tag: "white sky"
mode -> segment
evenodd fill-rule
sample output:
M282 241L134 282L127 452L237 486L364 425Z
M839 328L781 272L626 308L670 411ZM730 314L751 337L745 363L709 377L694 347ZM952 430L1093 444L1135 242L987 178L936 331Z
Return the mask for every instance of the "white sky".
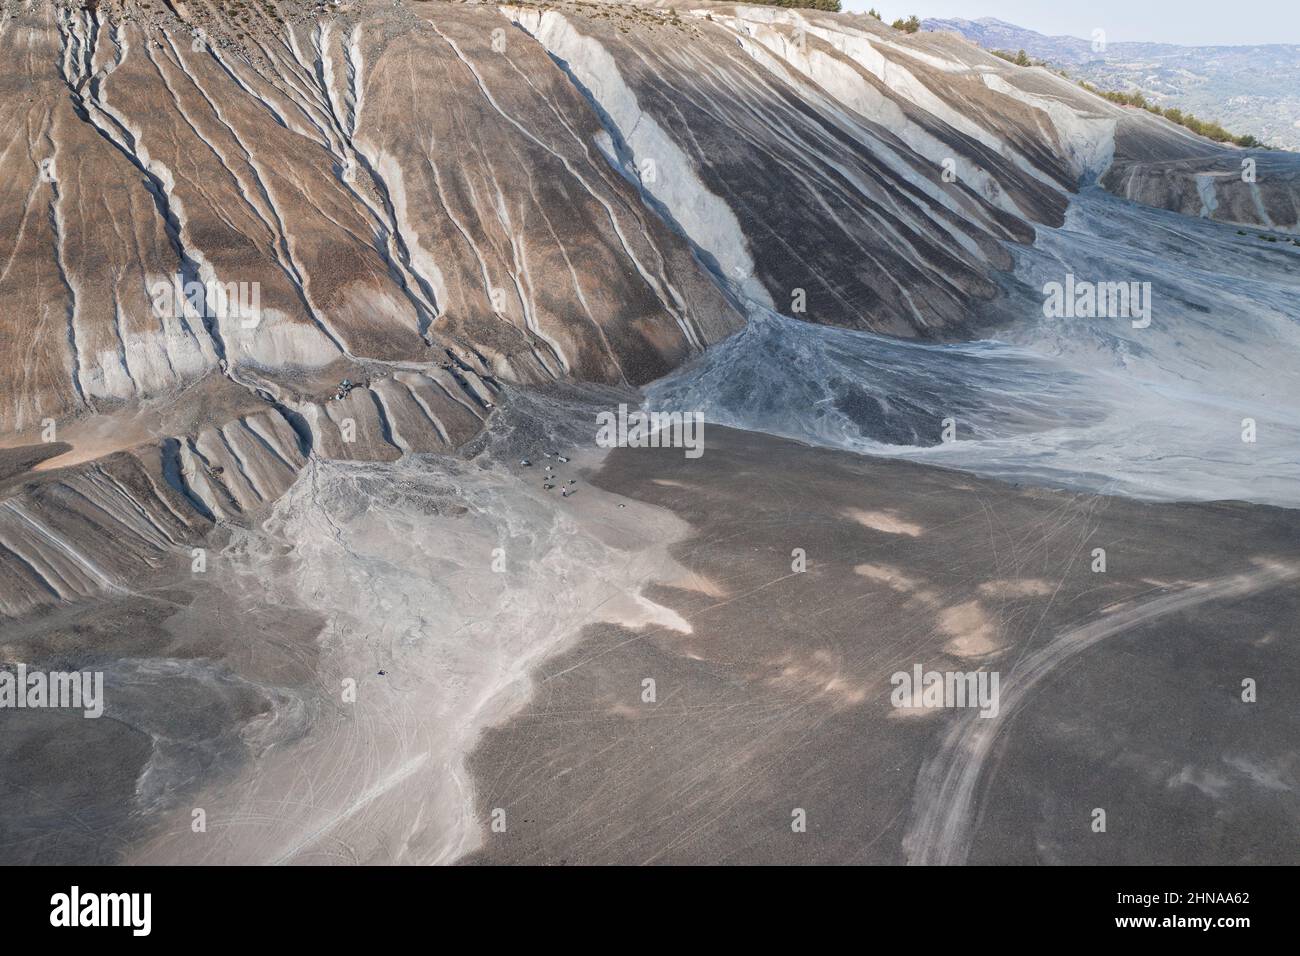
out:
M1055 0L865 0L842 0L844 10L863 12L874 5L888 22L914 13L921 17L978 19L992 17L1046 34L1090 38L1093 28L1105 29L1108 42L1141 41L1166 42L1190 45L1230 45L1272 43L1300 44L1300 0L1248 0L1242 3L1225 3L1220 0L1099 0L1065 3Z

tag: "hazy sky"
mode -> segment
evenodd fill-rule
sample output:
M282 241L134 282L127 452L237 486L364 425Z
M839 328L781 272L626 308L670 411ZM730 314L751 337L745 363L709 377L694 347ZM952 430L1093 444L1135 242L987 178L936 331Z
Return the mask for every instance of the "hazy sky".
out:
M982 17L993 17L1050 35L1068 35L1089 39L1094 28L1104 28L1109 42L1150 41L1197 45L1224 45L1270 43L1300 43L1300 0L1248 0L1238 3L1225 3L1220 0L1096 0L1068 2L1057 0L869 0L841 0L845 10L862 12L874 5L888 21L914 13L921 17L978 19Z

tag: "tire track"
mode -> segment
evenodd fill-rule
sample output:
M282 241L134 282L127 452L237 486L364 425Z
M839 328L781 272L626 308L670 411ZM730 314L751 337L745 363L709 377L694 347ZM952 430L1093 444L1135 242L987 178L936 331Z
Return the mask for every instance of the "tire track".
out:
M1063 633L1036 652L1024 658L1013 675L1003 682L999 711L996 717L982 718L974 710L964 715L949 729L938 752L926 760L919 771L915 787L911 820L902 845L910 865L960 865L966 862L978 817L977 792L986 762L999 735L1041 682L1062 664L1104 640L1173 613L1184 611L1208 602L1241 597L1266 590L1300 576L1300 565L1260 560L1255 570L1200 582L1171 593L1117 605L1097 619Z

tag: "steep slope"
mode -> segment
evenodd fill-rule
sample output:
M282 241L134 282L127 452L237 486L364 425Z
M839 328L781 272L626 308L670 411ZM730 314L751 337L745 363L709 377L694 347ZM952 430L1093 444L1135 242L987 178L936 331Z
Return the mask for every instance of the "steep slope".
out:
M354 2L324 12L296 3L74 3L4 0L0 47L11 65L0 91L10 128L2 153L0 296L22 321L0 323L0 347L25 359L8 368L0 398L0 430L30 434L41 423L165 394L216 370L255 370L264 381L363 359L422 366L451 354L506 382L537 383L559 378L644 384L741 325L727 295L820 322L909 336L962 336L998 296L997 275L1011 266L1006 244L1032 242L1035 224L1060 225L1070 191L1090 177L1139 202L1287 230L1297 221L1295 168L1288 159L1260 158L1257 183L1234 179L1238 157L1159 120L1102 102L1043 70L1019 70L950 36L898 34L867 17L709 4L685 14L642 4L567 3L512 6Z
M806 296L807 317L822 322L910 335L958 330L969 320L972 304L995 297L991 270L1009 265L998 240L1030 240L1029 216L1060 217L1064 199L1031 176L997 163L1002 178L944 189L938 162L917 152L885 125L868 118L873 95L887 117L893 102L880 82L809 29L797 42L791 33L804 23L797 13L766 24L766 11L744 8L747 19L720 11L690 23L644 14L632 31L597 6L561 5L559 9L504 8L563 64L606 119L612 161L638 172L643 191L693 242L721 279L735 284L747 298L788 312L800 288ZM829 79L852 85L862 98L846 106L800 69L823 64ZM980 154L980 144L950 137L947 155ZM935 142L944 135L931 117L915 119Z
M1013 52L1024 49L1031 58L1067 69L1070 74L1108 90L1132 91L1140 89L1148 99L1164 107L1176 107L1203 119L1220 123L1236 134L1251 133L1260 141L1291 150L1300 149L1300 45L1283 43L1227 46L1186 46L1170 43L1113 41L1095 45L1091 39L1046 35L992 18L975 20L926 18L921 25L925 30L957 33L986 49Z
M739 6L734 22L748 35L777 25L825 40L851 58L860 69L883 80L894 98L909 103L988 147L998 158L1066 191L1090 180L1137 202L1196 216L1287 231L1300 230L1300 155L1239 148L1214 143L1147 111L1112 104L1047 69L1016 67L949 33L900 34L869 17ZM826 71L804 70L851 105L861 94L861 83L838 84L828 79ZM1060 219L1021 205L1021 210L1036 222L1059 227ZM795 63L801 62L800 45L786 45L782 52ZM922 151L938 164L952 154L932 150ZM955 157L959 178L966 178L961 156Z
M1064 223L1073 191L1092 180L1129 199L1185 213L1290 230L1297 220L1296 167L1291 156L1260 154L1255 182L1234 174L1242 157L1151 116L1106 103L1047 71L1014 67L950 35L902 35L867 17L729 4L588 3L493 4L360 0L325 8L297 3L2 0L0 46L11 66L0 85L8 127L0 154L0 355L0 445L20 457L49 439L68 448L11 479L3 495L26 515L51 481L88 482L108 455L144 460L178 500L187 522L244 525L257 522L314 458L388 462L413 453L454 451L473 439L511 388L567 381L639 386L661 377L768 310L812 322L902 337L947 341L1006 324L1016 251ZM75 591L24 565L21 608L64 600ZM163 499L119 504L164 523ZM52 561L46 533L40 556L14 549L9 562Z
M1280 229L1296 228L1300 161L1289 154L1253 152L1251 177L1242 176L1243 151L1219 146L1155 116L1111 104L1047 70L1017 68L950 35L903 35L868 17L752 6L698 5L681 16L665 2L648 9L596 3L503 5L504 12L548 49L598 110L608 130L610 159L635 177L649 202L688 236L715 273L760 307L840 326L928 338L968 333L996 295L994 274L1007 269L1006 244L1031 242L1035 225L1060 226L1070 194L1082 183L1096 180L1129 199L1189 214ZM806 314L793 307L800 289L806 298Z
M648 380L737 326L739 320L700 272L683 242L647 211L591 144L599 125L567 80L535 44L515 43L504 57L491 50L491 11L440 10L437 27L397 7L356 22L336 18L282 27L258 7L235 43L236 24L206 3L173 6L182 16L129 2L81 6L10 1L0 22L0 45L11 64L2 95L13 120L3 157L5 249L0 297L34 321L3 324L4 354L31 356L6 383L0 409L4 432L161 393L217 368L319 369L341 358L429 363L449 349L478 356L497 376L530 383L566 376L609 382ZM256 315L220 300L215 287L257 290ZM185 282L208 286L186 302Z

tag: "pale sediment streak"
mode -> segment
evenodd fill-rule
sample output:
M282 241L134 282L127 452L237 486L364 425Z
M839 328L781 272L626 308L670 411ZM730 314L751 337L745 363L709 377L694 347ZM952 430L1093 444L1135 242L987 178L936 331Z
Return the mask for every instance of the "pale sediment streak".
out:
M1292 252L1247 245L1232 227L1126 203L1093 188L1076 197L1062 230L1041 229L1034 247L1017 252L1016 281L1009 283L995 340L949 344L912 343L878 335L820 326L756 310L745 330L647 389L651 407L702 410L708 420L863 453L907 458L1006 479L1155 500L1241 500L1300 507L1300 427L1289 416L1300 387L1300 311ZM1042 315L1044 283L1063 280L1067 273L1095 282L1150 282L1151 327L1134 329L1129 318L1049 319ZM1247 418L1257 425L1258 441L1242 441ZM952 422L956 441L942 441L944 421Z

